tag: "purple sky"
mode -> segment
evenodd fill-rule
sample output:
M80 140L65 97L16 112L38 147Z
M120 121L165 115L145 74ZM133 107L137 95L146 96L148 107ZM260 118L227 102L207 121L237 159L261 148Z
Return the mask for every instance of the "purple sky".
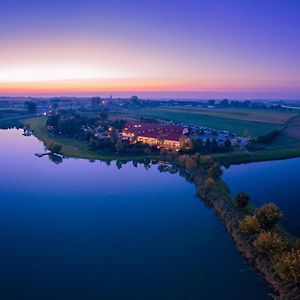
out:
M76 1L72 0L1 0L0 9L0 95L43 95L68 94L72 95L109 94L124 95L134 92L142 96L183 97L205 98L210 97L300 99L300 1L255 1L239 1L163 0L141 1L113 0L106 1L94 0Z

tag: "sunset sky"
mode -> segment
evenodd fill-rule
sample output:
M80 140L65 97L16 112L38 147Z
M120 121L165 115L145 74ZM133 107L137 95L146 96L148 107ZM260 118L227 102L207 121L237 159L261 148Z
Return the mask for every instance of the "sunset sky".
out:
M205 98L211 97L281 99L300 99L300 1L294 0L281 1L251 0L238 1L164 0L139 1L123 0L80 0L0 0L0 95L37 95L41 96L56 95L101 95L125 96L133 94L146 97Z

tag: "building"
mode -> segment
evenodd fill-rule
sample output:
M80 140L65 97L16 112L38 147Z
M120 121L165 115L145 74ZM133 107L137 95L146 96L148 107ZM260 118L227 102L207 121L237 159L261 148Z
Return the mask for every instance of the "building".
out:
M182 148L184 140L188 138L184 135L188 132L186 128L179 126L175 125L163 124L141 123L127 123L122 132L122 137L132 142L140 142L161 148L172 149L178 150Z

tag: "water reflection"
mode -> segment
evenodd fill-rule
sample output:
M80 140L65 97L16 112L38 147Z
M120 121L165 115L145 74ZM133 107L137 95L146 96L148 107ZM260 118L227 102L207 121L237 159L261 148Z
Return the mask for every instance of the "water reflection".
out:
M233 195L235 195L239 192L243 191L248 193L251 197L251 201L255 206L259 206L267 202L274 202L283 210L284 216L282 223L290 232L300 237L300 220L299 215L300 201L299 197L300 193L299 176L300 178L300 158L295 158L295 159L261 162L240 165L232 166L228 169L224 171L223 179L228 185Z
M111 162L91 162L79 159L65 159L56 166L48 157L38 158L33 153L43 152L45 146L33 137L25 137L19 132L12 131L10 135L0 131L0 164L1 168L0 203L0 241L0 299L18 300L23 299L37 300L44 299L120 299L124 300L155 299L161 300L204 299L267 299L269 289L238 252L229 236L213 210L207 209L202 201L195 199L195 186L184 181L181 176L191 181L192 174L174 166L157 161Z
M48 156L49 160L57 165L62 163L63 161L63 157L59 155L55 154L49 154Z

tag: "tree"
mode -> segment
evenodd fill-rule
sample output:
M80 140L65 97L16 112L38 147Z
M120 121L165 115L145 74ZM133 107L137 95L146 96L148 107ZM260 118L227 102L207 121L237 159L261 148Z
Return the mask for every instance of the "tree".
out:
M211 142L210 138L207 138L205 142L205 147L208 151L210 148Z
M249 203L250 199L250 196L247 194L243 192L241 192L237 194L235 198L236 204L237 202L238 207L242 208L246 207Z
M211 190L213 188L214 184L215 183L213 178L208 177L205 181L204 184L205 189Z
M283 252L287 245L287 242L280 236L276 233L275 233L268 231L262 231L257 237L253 244L256 249L259 253L264 254L268 256L273 257Z
M134 105L139 105L140 104L140 100L139 100L138 96L132 96L130 99L131 103Z
M240 222L239 227L240 231L244 234L254 234L260 232L261 228L261 226L259 222L256 217L257 216L253 216L247 215L249 216L245 216L243 220Z
M36 103L28 101L26 102L25 103L25 104L27 107L28 112L31 113L36 113L37 107Z
M186 161L185 159L185 167L190 170L195 169L197 166L197 162L190 157L187 157Z
M226 139L224 143L224 146L227 150L231 148L232 147L232 143L230 139Z
M158 139L158 142L159 146L163 147L162 146L164 145L165 139L163 136L164 135L160 135Z
M117 142L115 146L116 146L116 150L117 152L121 152L124 148L124 146L122 142L121 138L118 138Z
M48 148L51 152L52 153L59 154L62 148L62 145L59 144L54 142L51 142L48 147Z
M63 117L65 118L60 118L57 125L57 130L62 133L69 136L73 136L79 134L81 131L81 127L82 125L80 119L72 117Z
M223 106L228 106L229 104L229 100L228 99L224 99L220 101L220 105Z
M214 162L211 156L207 156L207 155L205 156L201 156L201 166L206 169L209 169L214 163Z
M57 115L52 115L48 117L46 124L48 126L52 126L56 127L57 126L60 119L61 115L55 114Z
M255 214L260 223L264 228L268 229L273 227L283 216L282 212L280 210L276 204L272 203L267 203L269 204L266 204L257 209L256 210Z
M221 167L219 163L214 163L212 167L208 170L208 173L209 177L214 178L212 179L216 180L222 176L223 172Z
M63 162L63 158L60 156L53 153L48 155L49 160L56 164L57 165Z
M186 136L182 134L179 140L180 146L180 147L184 149L186 148L190 148L190 143Z
M280 134L280 131L278 130L273 130L273 131L266 134L258 137L257 140L258 143L265 144L269 144L273 142Z
M178 158L178 160L179 164L184 165L185 165L185 163L187 159L188 156L186 155L180 155Z
M292 250L280 256L274 266L276 272L278 276L282 277L281 278L290 282L296 283L300 284L300 250L298 250L292 249Z
M217 142L215 138L214 137L211 141L210 146L210 150L213 152L217 152L219 147Z
M99 108L101 100L100 97L93 97L91 100L91 106L94 110L95 109Z
M108 118L108 113L103 111L103 112L100 113L100 118L103 120L107 120Z
M201 152L203 148L203 141L201 139L197 138L196 139L192 139L192 149L196 152Z

